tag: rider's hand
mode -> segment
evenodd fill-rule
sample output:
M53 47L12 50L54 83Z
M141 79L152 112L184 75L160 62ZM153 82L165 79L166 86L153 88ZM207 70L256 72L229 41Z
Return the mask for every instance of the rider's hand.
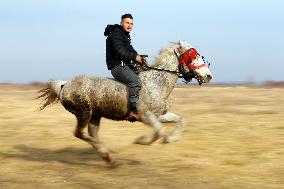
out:
M135 59L135 61L141 64L142 64L142 57L139 55L137 55Z

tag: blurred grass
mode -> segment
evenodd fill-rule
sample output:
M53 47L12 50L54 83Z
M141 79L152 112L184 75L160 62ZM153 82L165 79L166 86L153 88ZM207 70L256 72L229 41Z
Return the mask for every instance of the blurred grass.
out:
M152 130L140 123L117 122L103 119L101 125L100 136L107 146L112 150L114 155L123 165L115 169L109 169L98 157L88 144L73 137L73 130L76 123L75 117L64 109L60 104L53 105L40 112L35 111L41 101L33 99L36 95L36 90L32 88L17 90L12 87L8 90L0 88L0 188L142 188L270 188L274 189L284 188L284 103L283 88L217 87L203 87L175 88L174 93L174 104L171 111L183 116L187 122L187 127L180 141L164 145L157 142L150 146L141 146L132 144L133 140L140 135L148 133ZM165 127L169 130L173 128L174 124L169 124Z

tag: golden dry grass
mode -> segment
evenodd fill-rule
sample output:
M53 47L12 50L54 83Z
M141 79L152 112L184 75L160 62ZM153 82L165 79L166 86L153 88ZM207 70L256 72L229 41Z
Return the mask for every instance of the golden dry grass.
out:
M132 144L133 140L141 135L152 131L141 123L118 122L102 119L100 135L105 144L113 151L113 156L123 164L116 168L111 168L101 161L88 144L73 137L73 131L76 121L74 116L68 112L59 104L53 105L40 112L35 111L40 101L32 99L36 96L36 88L26 87L0 86L0 188L6 189L47 188L92 188L96 189L115 188L145 189L149 188L204 189L217 189L221 188L228 189L257 189L261 188L274 189L284 188L284 89L271 88L223 87L201 87L178 88L174 89L175 101L172 111L183 116L187 122L187 127L180 141L165 145L157 142L150 146L144 146ZM165 127L169 130L173 128L173 124L169 124Z

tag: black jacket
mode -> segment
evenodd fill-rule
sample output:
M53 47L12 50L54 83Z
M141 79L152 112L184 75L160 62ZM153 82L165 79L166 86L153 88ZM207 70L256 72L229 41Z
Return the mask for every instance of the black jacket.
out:
M117 65L121 63L121 61L127 64L130 64L132 59L134 61L137 55L137 53L131 44L131 41L129 33L124 30L121 25L115 24L117 25L108 25L105 29L104 36L108 36L106 40L106 60L108 69L110 70Z

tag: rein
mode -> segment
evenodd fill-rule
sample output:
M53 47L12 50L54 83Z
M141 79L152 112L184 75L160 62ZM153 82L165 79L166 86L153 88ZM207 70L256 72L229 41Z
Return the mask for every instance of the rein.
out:
M143 64L142 63L141 67L147 69L145 70L150 70L163 71L174 74L178 75L179 78L184 78L179 71L177 71L165 69L160 68L152 67L148 65L146 59L144 58L149 56L145 55L141 55ZM174 51L174 52L178 60L178 56L175 50Z
M159 71L165 71L169 73L177 74L179 77L180 73L181 72L177 71L170 70L159 68L149 66L146 62L143 62L143 64L141 66L144 68L148 69L149 71L149 69Z

